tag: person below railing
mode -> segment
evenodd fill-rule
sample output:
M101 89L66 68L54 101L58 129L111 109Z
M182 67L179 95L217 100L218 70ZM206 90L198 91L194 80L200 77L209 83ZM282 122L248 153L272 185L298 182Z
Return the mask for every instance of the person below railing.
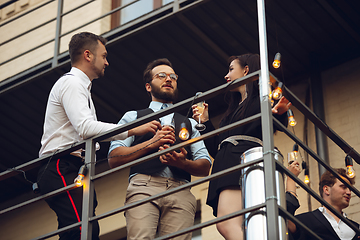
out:
M245 151L254 147L258 147L262 145L262 136L261 119L220 134L216 137L205 140L206 146L212 156L215 157L212 174L239 164L240 157ZM241 187L239 183L240 175L240 171L229 175L210 181L207 200L207 204L212 207L214 216L220 217L243 209ZM260 106L259 87L258 80L245 84L231 90L226 95L229 105L220 123L220 127L227 125L254 115L260 112ZM260 69L260 62L258 54L245 54L240 56L234 56L229 58L229 71L225 78L230 85L234 80L245 76ZM236 239L237 240L242 239L243 233L242 227L243 217L239 216L216 224L219 233L228 240ZM274 116L287 126L286 112L289 108L291 104L286 98L282 97L272 109ZM205 133L215 129L210 120L209 122L208 104L205 104L204 113L200 115L201 120L200 122L206 125ZM193 118L199 122L199 113L195 104L193 107Z
M296 218L321 238L325 240L351 240L360 239L360 235L358 234L339 218L324 206L323 206L313 211L297 215ZM319 184L319 189L320 195L323 199L340 213L358 228L359 228L359 224L347 218L347 215L342 211L349 206L351 196L351 192L349 188L332 174L327 170L321 177ZM292 229L293 236L295 240L310 240L315 239L299 226L296 226L296 229ZM347 183L353 185L355 182L354 178L349 178L346 174L346 170L342 168L334 169Z

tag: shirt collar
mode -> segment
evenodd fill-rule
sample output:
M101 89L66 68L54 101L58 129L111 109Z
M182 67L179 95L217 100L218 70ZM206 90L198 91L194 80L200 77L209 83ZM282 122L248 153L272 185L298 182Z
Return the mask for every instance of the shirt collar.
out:
M71 74L79 78L80 79L82 84L89 90L91 90L92 83L88 76L81 70L75 67L72 67L70 71L70 75Z
M163 104L163 103L155 101L152 101L149 106L149 108L150 108L155 111L159 111L161 108ZM166 103L168 107L173 106L173 104L171 103Z
M325 207L321 207L317 208L320 209L318 210L324 214L329 214L330 216L330 214ZM347 214L344 212L342 212L342 215L346 218L347 218Z

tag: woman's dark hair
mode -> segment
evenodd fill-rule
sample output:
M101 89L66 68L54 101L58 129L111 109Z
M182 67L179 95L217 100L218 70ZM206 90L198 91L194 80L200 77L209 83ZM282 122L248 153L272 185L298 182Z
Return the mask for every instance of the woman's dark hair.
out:
M238 56L233 56L228 59L228 64L235 60L239 63L242 68L248 65L249 70L248 74L256 71L260 69L260 58L258 54L254 54L248 53L250 54L245 54ZM242 98L241 94L238 92L230 92L230 91L225 94L225 101L229 104L228 108L224 114L222 121L227 121L231 119ZM243 101L243 106L239 113L239 118L244 118L249 102L256 97L259 98L259 91L258 80L246 84L247 98Z

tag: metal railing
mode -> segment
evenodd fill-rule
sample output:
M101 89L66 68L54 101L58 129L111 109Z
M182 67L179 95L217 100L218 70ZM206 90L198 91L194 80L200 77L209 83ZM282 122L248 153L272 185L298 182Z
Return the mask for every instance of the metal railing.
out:
M0 63L1 66L34 51L50 43L54 43L54 53L53 57L41 63L13 76L3 80L0 83L0 94L11 89L19 85L15 82L19 79L26 78L22 83L33 80L35 75L39 75L38 72L40 69L40 74L45 74L45 73L61 66L70 61L68 51L60 54L60 44L61 38L82 28L122 10L141 0L134 0L121 6L117 7L106 13L68 31L64 33L61 32L63 17L77 10L78 10L95 1L96 0L90 0L64 13L63 12L63 8L64 0L58 0L57 12L56 16L46 21L0 43L0 46L7 44L27 34L35 31L51 23L55 23L56 26L54 38L41 43L34 47L7 59ZM109 28L107 32L101 34L106 38L112 36L121 35L111 40L107 43L110 44L116 40L127 36L144 27L164 19L197 4L206 1L204 0L189 1L187 0L175 0L171 3L169 3L151 11L150 12L118 26L112 29ZM41 4L0 24L0 28L36 11L56 0L49 0ZM145 22L150 18L151 22ZM157 15L157 19L153 17ZM147 23L141 24L143 22Z
M325 206L355 231L360 233L360 231L347 220L310 188L289 171L282 165L271 159L266 160L266 154L260 159L244 164L236 166L162 193L128 205L117 208L97 216L92 216L91 208L92 209L94 181L101 178L124 169L144 162L177 149L190 145L195 142L207 139L221 133L238 127L259 119L264 119L264 114L263 109L260 113L240 121L212 131L197 138L186 141L171 147L161 152L154 153L131 162L95 175L95 150L94 146L95 142L104 140L112 136L171 113L187 108L194 102L194 103L206 100L244 84L257 79L260 72L259 71L242 78L234 81L231 85L225 84L204 93L195 99L191 98L182 101L168 108L141 118L108 132L83 141L56 153L53 157L58 157L69 153L80 148L85 148L85 163L88 167L90 173L85 177L85 182L83 206L82 222L76 223L36 238L37 239L45 239L71 229L81 226L83 239L90 239L91 225L91 221L103 219L150 201L172 194L185 188L192 187L211 180L242 169L254 164L261 162L265 165L266 161L273 162L277 169L289 176L299 185L318 201ZM202 223L169 235L157 239L166 239L180 235L198 229L265 207L267 212L267 221L274 221L275 217L271 217L269 210L272 206L268 207L266 203L239 211L226 216ZM277 126L289 136L294 141L300 145L303 149L347 186L360 198L360 193L357 189L345 182L329 165L293 134L288 130L275 118L271 118ZM75 184L68 186L0 211L0 215L67 191L76 187ZM15 169L26 171L39 167L43 163L47 162L51 156L46 156L16 167ZM330 131L324 133L331 138L335 139L339 147L346 151L349 146L346 142L339 137L330 128L326 128ZM285 87L284 92L287 98L292 99L292 104L299 109L307 107L299 101L293 93ZM289 219L303 227L302 223L288 213L275 202L273 208L277 209L280 215ZM0 181L4 180L17 174L17 171L8 170L4 172L0 173ZM275 181L268 180L276 171L268 173L265 170L265 186L274 183ZM317 120L316 115L307 108L307 112L303 112L306 117L311 120ZM278 228L269 229L268 239L274 239L273 237L278 235ZM356 151L352 151L352 157L359 163L360 156ZM325 123L320 124L312 121L320 129L324 127ZM268 142L273 141L272 133L269 137ZM267 140L264 138L264 146ZM270 195L266 194L267 200Z
M273 123L288 135L287 136L300 145L303 149L341 181L360 198L360 193L357 189L347 183L322 159L278 121L272 117L271 108L268 96L268 82L274 82L278 80L270 75L267 66L267 57L265 19L263 0L258 0L259 30L260 42L261 70L248 75L229 84L225 84L210 90L195 98L186 99L170 107L151 114L107 132L75 144L60 151L51 156L41 157L16 167L15 170L27 171L38 167L48 161L50 157L57 157L68 154L80 148L85 148L85 163L88 168L89 172L85 179L83 201L82 221L65 227L38 237L35 239L45 239L74 228L81 226L82 231L81 239L91 239L92 221L103 219L150 201L172 194L185 188L192 187L261 162L264 164L265 183L265 191L266 201L261 204L187 228L171 234L156 239L166 239L186 233L241 215L260 209L265 207L267 214L268 239L279 239L278 216L280 215L291 220L312 234L312 232L277 203L275 187L275 173L276 169L286 174L318 201L326 207L355 231L360 234L358 229L326 202L317 194L282 165L275 161L272 151L274 147L273 130ZM211 175L131 204L114 209L97 216L92 216L94 181L123 169L136 165L183 147L188 146L195 142L200 141L249 123L261 118L263 134L264 157L245 164L241 164ZM196 138L188 140L162 151L148 155L131 162L95 175L95 142L101 141L110 137L166 115L190 107L192 103L203 101L242 85L258 79L260 76L260 92L261 112L248 118L220 128ZM284 94L293 104L300 111L346 153L350 155L360 165L360 155L321 120L288 89L284 86ZM62 188L0 211L0 215L62 193L77 187L73 184L67 187ZM53 41L57 41L65 34L60 34L62 11L62 0L59 0L59 9L57 18L57 34ZM0 173L0 182L16 175L19 171L8 170ZM57 46L55 49L55 55L52 61L52 68L56 67L59 59ZM178 8L181 1L174 1ZM107 16L115 10L101 17Z

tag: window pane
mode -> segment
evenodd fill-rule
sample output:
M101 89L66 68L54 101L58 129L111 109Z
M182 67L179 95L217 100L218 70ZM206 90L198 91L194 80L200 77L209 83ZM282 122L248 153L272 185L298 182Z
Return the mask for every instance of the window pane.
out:
M153 10L153 0L141 0L137 2L133 4L132 4L125 8L121 10L121 19L120 23L123 24L135 19ZM133 1L134 0L122 0L122 5L124 5L129 3Z
M162 0L162 4L164 5L169 3L174 1L172 0Z

